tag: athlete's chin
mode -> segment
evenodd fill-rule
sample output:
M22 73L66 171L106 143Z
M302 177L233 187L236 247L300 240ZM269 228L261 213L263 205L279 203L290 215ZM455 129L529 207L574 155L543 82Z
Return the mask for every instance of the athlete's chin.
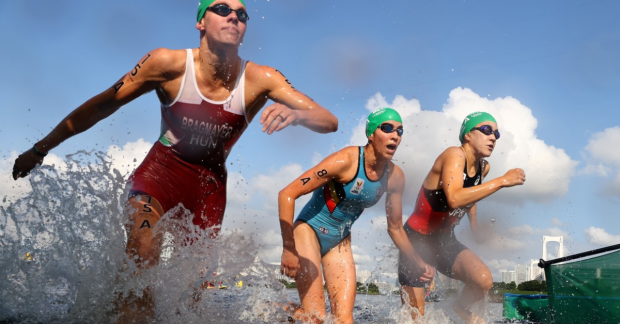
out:
M219 41L218 41L222 46L233 47L237 47L237 48L241 45L243 37L242 39L239 34L231 33L225 33L219 37Z
M486 147L486 152L485 157L490 157L494 150L494 146L490 145Z
M389 150L384 153L384 157L389 160L390 160L394 157L395 153L395 150Z

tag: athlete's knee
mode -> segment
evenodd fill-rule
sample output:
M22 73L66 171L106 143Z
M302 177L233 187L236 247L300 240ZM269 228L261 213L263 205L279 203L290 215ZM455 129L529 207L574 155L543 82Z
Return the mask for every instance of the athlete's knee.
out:
M485 267L478 275L475 281L476 285L482 290L486 292L487 291L488 291L492 288L493 282L492 276L488 268Z
M491 290L493 283L491 276L489 274L489 276L485 278L481 286L482 289L486 292L490 290Z

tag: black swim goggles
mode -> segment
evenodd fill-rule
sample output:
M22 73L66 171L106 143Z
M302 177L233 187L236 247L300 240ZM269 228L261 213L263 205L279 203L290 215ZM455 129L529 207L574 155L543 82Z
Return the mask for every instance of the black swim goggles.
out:
M379 125L378 128L385 133L391 133L395 131L396 131L398 135L402 137L404 131L402 126L395 128L392 124L386 123L383 124Z
M489 125L483 125L479 127L474 127L473 129L479 131L485 135L489 136L493 134L494 134L496 139L498 139L500 138L500 134L499 130L497 130L493 131L492 127Z
M227 17L231 12L235 12L239 21L243 23L246 23L249 18L248 14L247 13L244 8L237 9L233 9L226 4L220 3L207 8L206 10L210 11L218 15L223 17Z

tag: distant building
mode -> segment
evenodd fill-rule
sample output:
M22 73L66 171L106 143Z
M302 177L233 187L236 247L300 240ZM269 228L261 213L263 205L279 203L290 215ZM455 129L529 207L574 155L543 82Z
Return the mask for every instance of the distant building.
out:
M356 281L362 283L366 283L367 280L371 277L372 273L368 270L359 270L357 271L356 272Z
M537 280L541 281L544 280L544 270L539 267L538 266L539 261L537 260L533 260L532 258L529 273L529 280Z
M370 277L370 281L377 285L381 294L389 294L393 291L399 288L398 281L398 273L375 273Z
M502 282L509 284L510 283L514 281L516 284L516 273L515 271L507 270L502 270L501 273Z
M520 265L520 264L515 266L516 279L515 282L518 285L523 282L528 281L533 279L529 279L529 266L527 265Z

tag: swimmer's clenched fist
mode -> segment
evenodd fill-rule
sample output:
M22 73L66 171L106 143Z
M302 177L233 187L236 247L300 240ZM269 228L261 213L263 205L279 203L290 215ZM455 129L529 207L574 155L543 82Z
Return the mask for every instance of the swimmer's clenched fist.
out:
M19 178L27 176L32 169L37 165L41 165L44 159L44 155L36 153L34 145L32 150L28 150L20 155L16 158L12 172L13 179L16 180Z
M503 182L502 183L504 187L510 187L518 185L523 185L526 179L525 171L519 168L515 168L508 171L506 173L502 178Z

